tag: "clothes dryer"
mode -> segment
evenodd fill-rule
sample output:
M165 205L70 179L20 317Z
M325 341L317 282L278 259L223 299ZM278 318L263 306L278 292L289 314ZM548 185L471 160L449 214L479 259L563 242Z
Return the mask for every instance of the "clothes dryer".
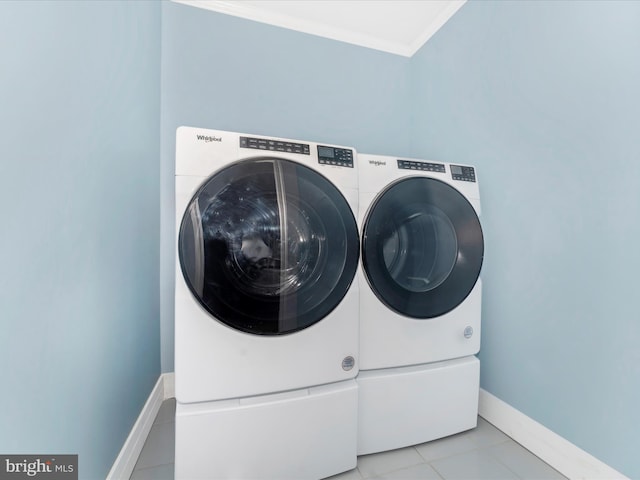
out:
M393 157L360 154L358 158L360 178L359 225L361 229L362 267L360 271L360 320L359 433L358 453L365 454L417 444L476 427L479 383L479 362L475 356L480 346L481 294L480 272L483 260L484 244L480 219L480 202L476 170L471 166Z
M176 478L321 478L354 468L356 464L358 340L358 290L355 278L359 257L359 238L355 216L358 200L355 149L310 142L180 126L176 142L176 220L177 229L175 313L176 446L175 459Z

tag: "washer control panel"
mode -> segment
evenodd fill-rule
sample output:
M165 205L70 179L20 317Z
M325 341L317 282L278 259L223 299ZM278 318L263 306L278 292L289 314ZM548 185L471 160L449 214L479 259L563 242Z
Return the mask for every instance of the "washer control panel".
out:
M401 169L414 170L436 172L445 173L445 167L443 164L426 162L410 160L403 160L397 159L398 168Z
M240 147L245 148L256 149L268 151L274 151L307 155L310 155L310 146L306 144L290 142L269 139L248 137L240 136Z
M475 172L474 167L454 165L450 165L452 179L461 181L476 182Z
M322 164L339 166L352 168L354 167L353 158L353 151L350 149L339 148L335 147L317 145L318 155L318 162Z

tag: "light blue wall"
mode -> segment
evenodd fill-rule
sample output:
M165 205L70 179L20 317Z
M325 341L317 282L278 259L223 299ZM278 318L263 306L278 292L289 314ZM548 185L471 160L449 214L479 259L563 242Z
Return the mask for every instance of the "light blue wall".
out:
M162 371L173 371L173 294L175 217L173 204L175 129L181 125L187 125L349 145L359 150L404 154L409 154L409 94L408 71L409 59L351 45L178 4L165 3L163 7L162 48L162 168L161 179L162 217Z
M483 301L482 387L631 478L640 478L637 429L640 424L640 312L638 301L640 259L640 2L560 1L469 1L411 61L413 153L418 156L478 165L486 240Z
M0 214L0 362L2 366L0 405L0 453L78 453L80 478L104 479L160 373L159 328L159 232L160 6L157 2L1 2L0 7Z
M103 478L107 472L160 372L173 370L174 128L184 124L346 144L371 153L407 155L477 164L483 198L483 221L487 242L483 322L482 387L629 476L640 477L634 449L640 399L640 326L635 299L640 253L636 246L640 226L640 120L640 2L468 2L412 60L171 3L113 2L0 2L0 150L0 205L3 227L0 237L0 359L5 367L0 398L0 452L80 453L81 478Z

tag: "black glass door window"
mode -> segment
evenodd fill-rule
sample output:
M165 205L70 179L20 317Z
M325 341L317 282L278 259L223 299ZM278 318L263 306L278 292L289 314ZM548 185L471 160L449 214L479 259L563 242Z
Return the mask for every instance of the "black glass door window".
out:
M478 279L482 265L484 248L482 230L477 216L472 206L462 194L446 183L427 177L409 177L392 184L375 199L363 226L362 256L365 273L370 286L380 300L391 309L403 315L423 319L439 316L455 308L468 296Z
M346 200L334 185L314 170L292 161L266 157L243 161L230 165L209 178L193 197L184 214L179 231L178 246L181 269L189 289L205 310L219 321L235 329L254 334L275 335L297 332L321 320L337 306L347 292L354 278L359 258L359 237L354 216Z

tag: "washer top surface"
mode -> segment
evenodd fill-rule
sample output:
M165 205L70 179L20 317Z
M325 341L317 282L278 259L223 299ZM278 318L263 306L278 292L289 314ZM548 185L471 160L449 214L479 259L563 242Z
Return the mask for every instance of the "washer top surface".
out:
M351 147L241 133L182 126L177 129L175 176L194 176L207 177L229 163L255 157L271 157L296 161L320 173L340 188L358 189L358 172L355 149Z

